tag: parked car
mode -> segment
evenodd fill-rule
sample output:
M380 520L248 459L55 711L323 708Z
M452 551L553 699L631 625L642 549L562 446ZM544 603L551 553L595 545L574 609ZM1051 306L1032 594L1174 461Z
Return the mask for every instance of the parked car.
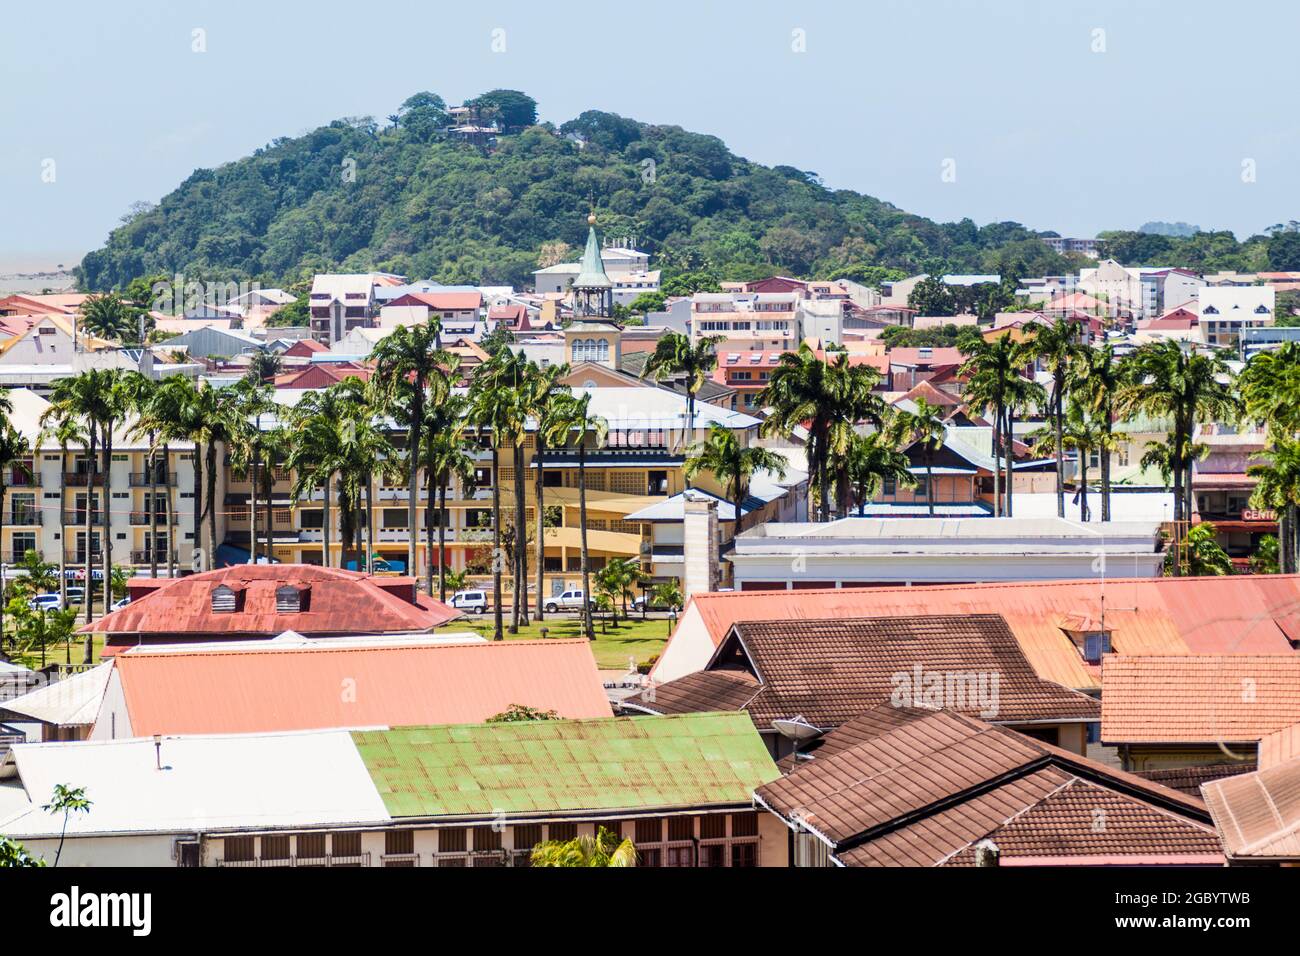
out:
M644 610L665 611L672 611L681 612L680 606L671 606L664 604L656 604L652 598L643 597L636 598L631 605L632 610L639 613Z
M581 611L584 603L584 593L582 589L571 589L563 591L560 595L552 597L545 603L544 608L547 613L554 613L559 610L566 610ZM589 602L592 611L596 609L596 601Z
M66 588L67 603L69 607L79 605L85 600L85 588L80 586L70 586Z
M130 597L126 596L113 603L110 607L109 611L116 611L125 607L131 603Z
M46 593L37 595L29 599L29 606L32 610L55 611L62 609L62 599L58 593Z
M485 614L488 609L488 601L486 592L482 590L465 590L457 593L452 596L449 602L452 607L469 613Z

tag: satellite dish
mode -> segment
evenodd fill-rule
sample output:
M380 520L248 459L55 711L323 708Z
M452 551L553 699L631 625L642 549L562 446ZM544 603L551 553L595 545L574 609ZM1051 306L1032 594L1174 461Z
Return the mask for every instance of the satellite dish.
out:
M800 715L789 719L779 719L772 722L773 728L787 738L793 740L796 744L818 738L823 735L824 731L812 725Z

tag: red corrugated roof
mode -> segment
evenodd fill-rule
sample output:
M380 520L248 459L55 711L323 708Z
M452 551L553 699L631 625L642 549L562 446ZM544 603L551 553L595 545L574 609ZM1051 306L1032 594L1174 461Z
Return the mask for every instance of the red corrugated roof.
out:
M1242 575L1226 577L1131 579L755 592L751 591L696 594L691 599L716 646L737 621L992 613L1003 615L1039 676L1075 688L1100 687L1099 668L1089 666L1061 627L1084 616L1099 617L1103 605L1115 652L1130 655L1239 654L1294 653L1288 639L1300 639L1300 575Z
M580 639L333 648L323 645L277 649L132 650L115 658L133 734L261 733L308 729L482 722L516 704L554 711L562 718L608 717L612 713L588 641Z
M256 565L243 564L165 582L152 592L79 630L127 638L126 643L224 638L273 637L290 629L306 636L411 633L426 632L459 616L459 612L416 591L414 578L375 576L333 568L288 564ZM276 611L276 589L287 584L303 592L300 611ZM236 612L212 611L212 591L219 586L229 587L239 595Z

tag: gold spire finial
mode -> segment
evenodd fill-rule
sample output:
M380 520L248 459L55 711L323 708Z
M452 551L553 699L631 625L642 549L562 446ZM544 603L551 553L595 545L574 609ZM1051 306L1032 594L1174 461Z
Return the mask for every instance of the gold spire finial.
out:
M594 226L596 223L596 216L593 210L587 217L587 221L590 226Z

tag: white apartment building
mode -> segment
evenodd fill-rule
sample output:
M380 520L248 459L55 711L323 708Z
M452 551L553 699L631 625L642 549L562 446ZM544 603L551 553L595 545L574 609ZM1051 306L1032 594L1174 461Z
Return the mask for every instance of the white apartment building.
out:
M803 338L801 315L799 310L800 296L795 293L757 293L726 292L722 293L698 293L692 297L691 333L693 338L722 335L727 339L726 347L736 349L795 349Z
M1270 327L1275 321L1276 290L1269 286L1208 286L1201 290L1198 302L1200 337L1206 344L1217 347L1238 348L1243 330Z

